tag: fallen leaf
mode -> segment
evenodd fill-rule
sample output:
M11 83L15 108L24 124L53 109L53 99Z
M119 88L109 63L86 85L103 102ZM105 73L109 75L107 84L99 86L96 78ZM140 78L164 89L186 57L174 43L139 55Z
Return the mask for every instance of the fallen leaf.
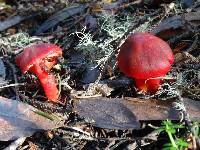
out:
M84 117L86 121L90 123L95 126L103 128L114 129L124 129L122 130L129 129L138 129L140 125L134 114L122 103L117 99L116 99L97 98L93 99L82 99L79 101L75 101L77 102L75 105L75 111L77 111L81 117Z
M200 11L195 11L197 12L189 12L182 15L173 16L165 19L156 27L152 30L152 33L155 34L160 37L164 39L168 39L183 33L184 32L189 31L193 28L195 27L195 28L199 26L200 24Z
M199 122L200 120L200 115L199 117L200 111L200 102L198 101L186 99L184 99L184 103L187 111L191 119L191 120Z
M45 21L40 27L36 30L35 35L39 35L43 33L49 29L54 27L60 22L66 19L67 18L82 12L89 6L85 5L79 5L77 6L73 6L65 8L62 10L56 13Z
M118 98L109 99L107 98L101 97L99 98L93 98L87 99L75 100L75 111L77 111L80 116L86 118L85 120L95 126L103 128L114 129L138 129L139 125L139 121L160 120L164 120L168 119L173 120L179 120L180 114L178 110L173 107L173 102L175 101L169 100L149 100L134 98L126 98L122 99ZM187 99L184 99L184 104L185 102L186 109L192 120L200 121L200 115L199 117L200 109L200 102Z
M169 39L174 36L176 36L182 33L187 31L188 30L188 26L186 26L186 23L181 16L177 15L179 16L174 16L167 18L161 22L158 26L153 29L152 33L155 34L161 38L165 39Z
M7 19L4 21L0 22L0 31L2 31L17 24L26 19L26 17L20 16L14 16L12 17L11 17Z
M5 141L17 139L17 138L27 136L25 137L30 136L35 132L41 130L53 129L59 127L64 124L63 123L60 119L53 117L50 120L48 117L44 117L44 115L39 115L39 110L27 104L15 100L7 99L9 98L0 97L0 141Z

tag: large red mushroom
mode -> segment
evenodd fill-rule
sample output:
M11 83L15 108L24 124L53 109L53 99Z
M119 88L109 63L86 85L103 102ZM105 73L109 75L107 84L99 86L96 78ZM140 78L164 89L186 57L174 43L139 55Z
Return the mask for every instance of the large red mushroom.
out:
M57 84L54 75L50 73L50 69L56 64L57 60L58 57L62 55L62 51L61 48L53 44L45 43L39 43L41 44L36 44L26 47L23 52L16 56L16 62L22 71L23 74L25 74L28 70L36 75L39 79L44 90L45 94L50 101L54 101L55 102L58 100L59 94L57 87Z
M120 70L126 75L130 77L135 79L136 87L140 90L145 92L154 93L157 91L160 86L161 82L160 77L162 77L166 75L166 73L170 71L172 65L174 60L174 56L172 51L170 47L166 42L159 38L149 33L135 33L131 35L130 35L122 45L118 56L118 65Z

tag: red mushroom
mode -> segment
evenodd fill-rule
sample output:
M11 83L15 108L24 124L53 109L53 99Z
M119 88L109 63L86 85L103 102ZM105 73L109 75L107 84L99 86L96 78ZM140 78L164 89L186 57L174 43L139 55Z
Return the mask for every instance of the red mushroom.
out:
M173 53L170 47L166 42L159 38L155 36L148 33L135 33L128 37L128 39L122 44L118 57L118 65L120 70L126 75L135 79L136 87L140 90L147 92L153 93L157 91L162 81L158 78L166 75L166 73L170 70L172 63L173 65L174 58Z
M23 74L25 74L28 70L33 73L36 74L39 79L44 90L45 94L50 101L54 101L55 102L58 100L59 94L57 87L57 84L53 74L51 74L49 73L51 68L56 64L57 60L58 57L62 55L62 51L61 48L53 44L43 43L39 44L36 44L26 47L22 53L16 56L16 62L22 71Z

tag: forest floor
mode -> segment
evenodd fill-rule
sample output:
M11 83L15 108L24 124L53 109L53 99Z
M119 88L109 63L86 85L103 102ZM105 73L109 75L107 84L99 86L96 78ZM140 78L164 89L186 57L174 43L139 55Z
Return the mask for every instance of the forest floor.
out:
M151 0L102 0L98 1L82 0L67 1L61 0L22 0L16 1L0 0L0 91L1 95L0 106L0 149L29 149L33 150L44 149L92 149L105 149L109 150L122 149L132 150L136 149L170 149L200 149L200 134L199 130L200 124L200 44L200 2L191 0L165 0L161 1ZM128 36L136 32L148 32L160 38L169 44L174 54L174 62L169 72L162 79L162 84L157 92L153 94L146 93L139 91L133 78L128 77L119 70L117 57L121 46ZM37 76L29 71L25 74L22 73L15 59L26 47L40 43L52 43L62 48L62 56L58 59L57 64L50 70L55 77L59 93L59 99L55 102L48 101Z

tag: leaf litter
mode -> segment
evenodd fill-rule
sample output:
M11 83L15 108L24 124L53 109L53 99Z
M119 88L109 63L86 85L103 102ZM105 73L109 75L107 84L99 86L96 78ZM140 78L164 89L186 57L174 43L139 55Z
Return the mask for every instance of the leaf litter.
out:
M0 117L1 123L0 125L2 130L0 130L0 140L3 141L14 140L20 137L25 137L30 136L37 131L56 128L63 125L62 120L62 118L58 118L52 117L46 117L43 115L39 114L39 110L31 106L21 102L14 100L9 99L2 97L1 96L0 105Z
M52 117L45 113L57 113L65 118L65 125L61 125L62 128L58 128L45 133L38 132L26 140L24 145L30 147L30 142L34 143L40 147L57 148L86 149L98 147L103 149L128 147L135 148L139 146L142 149L150 147L153 142L155 147L160 148L158 134L152 133L145 121L154 124L154 120L158 120L169 119L178 121L180 119L179 112L183 113L191 118L184 118L186 123L196 120L199 121L199 64L199 58L198 45L199 37L198 33L199 21L198 3L193 4L193 6L185 12L186 9L181 7L177 2L172 5L163 3L163 5L140 2L129 2L120 0L116 2L112 1L108 2L77 2L71 5L67 3L53 1L28 3L21 1L16 6L16 10L24 14L38 10L42 12L41 16L36 15L34 22L27 18L14 24L7 26L17 33L17 34L4 29L0 36L0 40L1 54L6 61L5 65L7 77L5 76L10 85L15 85L2 88L1 94L9 98L18 95L21 101L29 104L40 109L33 114L42 118L52 123ZM116 56L120 46L129 34L136 31L147 31L152 32L168 40L172 48L177 48L179 43L184 42L186 46L176 50L176 62L168 75L172 79L164 79L165 83L161 87L159 91L154 95L146 95L138 92L133 83L132 79L128 78L124 79L124 75L119 73L116 62ZM34 43L40 41L50 42L58 44L63 48L64 56L64 60L60 60L61 70L53 68L53 71L60 77L59 84L61 88L61 104L55 105L45 102L46 98L34 75L26 74L23 78L16 66L14 73L17 78L13 79L12 75L7 74L10 69L8 63L14 64L13 57L29 44ZM23 136L29 136L36 132L35 128L28 132L22 131L20 122L16 122L20 133L18 137ZM77 7L78 12L65 15L74 8L73 5ZM74 111L69 110L68 104L74 106ZM6 135L12 140L14 132ZM30 117L25 125L30 126L34 124L29 124ZM73 59L69 60L72 54L76 54ZM21 111L13 109L17 115ZM31 36L35 33L40 34L40 36ZM19 87L16 84L26 83ZM128 100L122 97L133 97ZM87 6L84 10L80 9L83 6ZM42 127L45 129L51 129L56 127L48 128ZM142 132L146 127L148 131ZM47 6L45 10L41 6ZM64 16L58 19L57 16ZM29 9L24 9L26 5ZM1 20L6 20L4 16ZM151 143L146 141L151 139ZM136 141L141 141L142 145ZM50 6L58 6L53 8ZM44 14L44 18L40 17Z

